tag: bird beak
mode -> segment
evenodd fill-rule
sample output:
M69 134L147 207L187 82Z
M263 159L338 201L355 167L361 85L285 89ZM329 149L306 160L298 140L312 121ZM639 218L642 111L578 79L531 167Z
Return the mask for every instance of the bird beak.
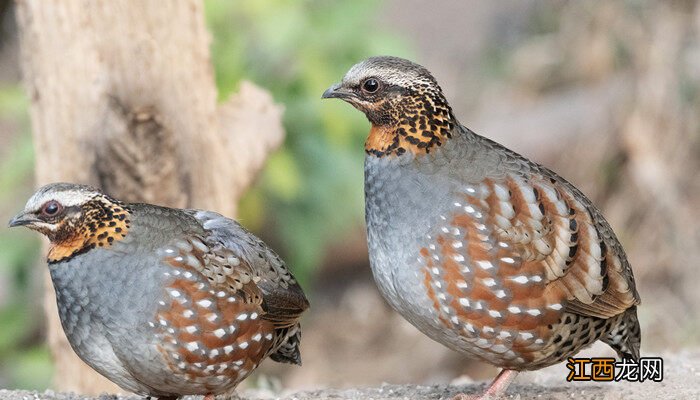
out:
M11 227L30 225L38 221L31 213L25 212L21 212L10 220L8 226Z
M354 96L354 93L346 89L339 84L335 84L327 89L321 96L322 99L333 98L347 99Z

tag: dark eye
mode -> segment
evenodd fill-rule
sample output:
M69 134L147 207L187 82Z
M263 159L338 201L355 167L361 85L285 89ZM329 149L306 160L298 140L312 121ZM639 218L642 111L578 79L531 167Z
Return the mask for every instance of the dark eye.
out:
M50 200L52 201L49 201L43 205L41 211L42 215L49 216L49 217L57 215L63 208L61 204L54 200Z
M364 92L370 93L374 93L378 90L380 85L376 78L370 78L365 80L362 84L362 88Z

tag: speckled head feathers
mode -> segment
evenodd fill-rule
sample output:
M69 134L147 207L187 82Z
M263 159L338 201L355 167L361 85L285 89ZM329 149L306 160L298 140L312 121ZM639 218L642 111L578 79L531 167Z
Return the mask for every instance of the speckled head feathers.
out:
M434 77L427 69L411 61L396 57L382 56L367 59L353 66L346 74L341 83L331 87L323 94L323 98L339 98L351 104L366 115L372 126L365 148L368 154L380 157L388 155L401 155L407 152L415 154L428 153L451 137L451 132L456 123L450 107Z
M370 77L374 77L380 79L388 84L406 88L417 87L423 85L434 85L439 90L437 82L430 72L422 66L411 61L397 57L387 56L379 56L369 58L355 65L347 72L342 81L343 86L358 86L362 80Z
M69 258L93 248L107 246L124 237L129 229L129 218L130 210L127 205L104 194L100 190L90 186L70 183L54 183L41 187L27 202L24 210L10 221L10 226L26 226L45 235L50 241L49 262L58 261Z
M54 200L59 202L65 207L77 206L85 203L96 196L103 194L100 190L87 185L59 182L45 185L36 191L27 202L24 211L27 212L34 212L39 211L40 207L49 201Z

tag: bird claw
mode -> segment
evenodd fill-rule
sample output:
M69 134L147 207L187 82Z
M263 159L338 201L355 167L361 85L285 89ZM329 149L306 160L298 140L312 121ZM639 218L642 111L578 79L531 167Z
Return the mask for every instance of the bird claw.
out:
M507 389L518 374L518 371L503 369L483 393L476 395L457 394L450 400L492 400L497 399L504 395Z

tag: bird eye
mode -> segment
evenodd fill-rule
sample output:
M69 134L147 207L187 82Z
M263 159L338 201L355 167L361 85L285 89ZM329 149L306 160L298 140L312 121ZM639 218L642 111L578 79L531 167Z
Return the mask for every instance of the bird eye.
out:
M49 216L49 217L57 215L63 208L61 204L54 200L51 200L46 203L42 206L41 213L42 215Z
M370 78L365 80L362 84L362 88L364 92L370 93L374 93L378 90L380 85L376 78Z

